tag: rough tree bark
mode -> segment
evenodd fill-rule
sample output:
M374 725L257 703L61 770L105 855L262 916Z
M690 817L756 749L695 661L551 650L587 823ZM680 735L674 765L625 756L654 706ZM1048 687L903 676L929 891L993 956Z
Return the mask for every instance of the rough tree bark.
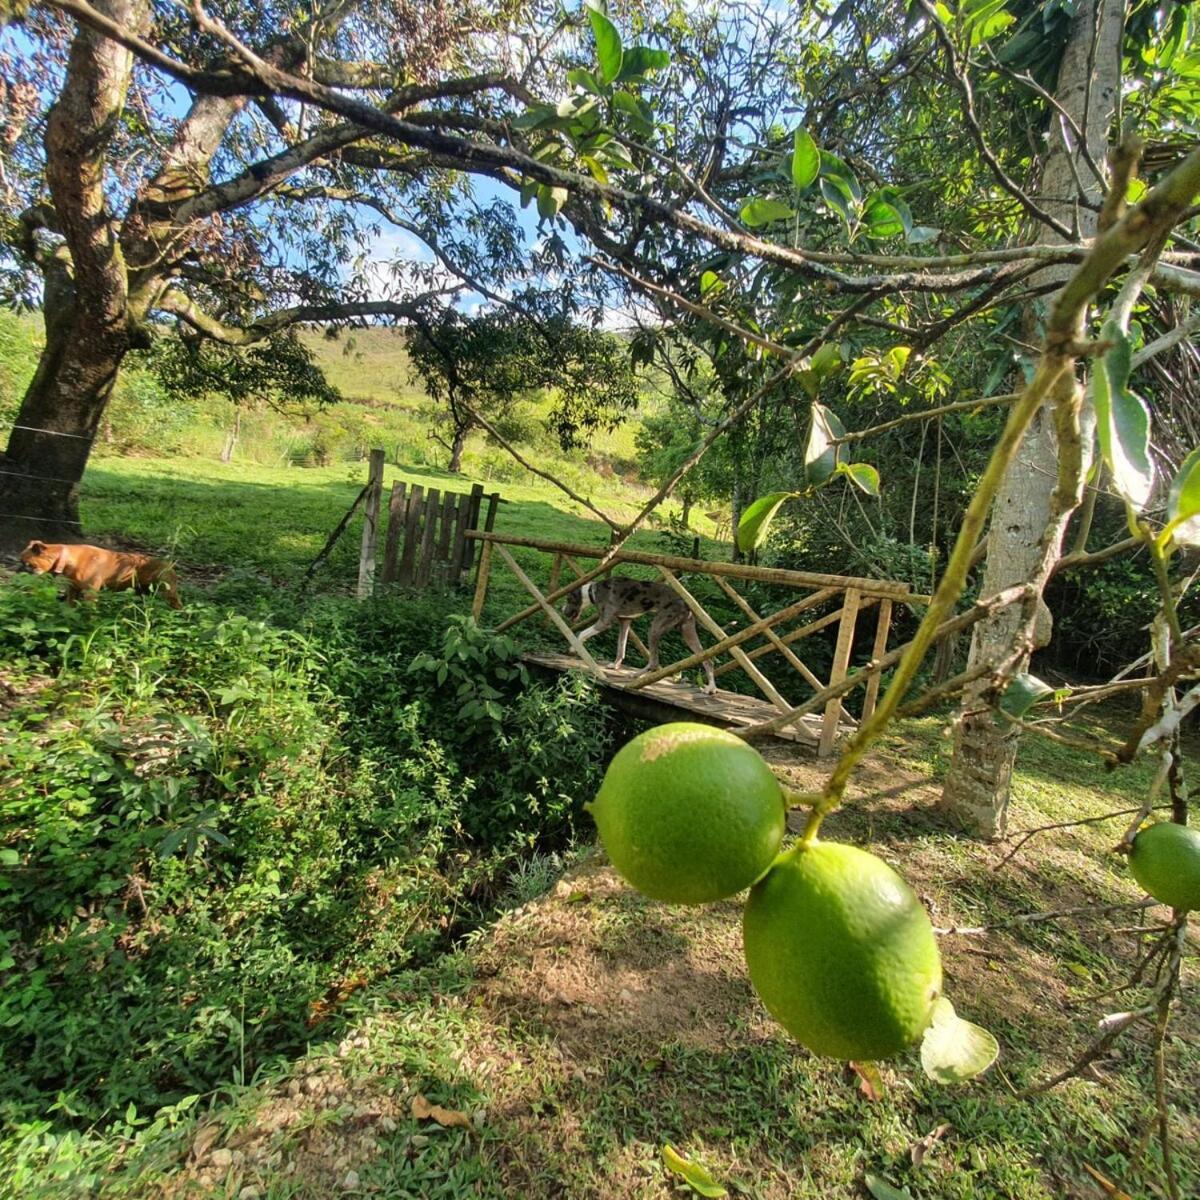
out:
M1039 543L1046 528L1056 481L1058 448L1049 405L1038 416L994 504L988 537L986 565L981 595L988 596L1027 579L1042 553ZM967 690L955 738L954 757L942 792L942 807L967 831L986 838L1000 838L1006 831L1012 770L1017 748L1018 730L994 716L985 699L991 681L985 676ZM1088 0L1078 5L1058 76L1055 98L1085 134L1092 161L1103 163L1120 85L1123 6L1102 0ZM1081 184L1091 201L1100 202L1100 186L1075 141L1056 114L1051 117L1051 147L1041 174L1039 189L1046 210L1069 227L1076 223L1083 238L1095 234L1096 211L1075 205ZM967 669L982 663L997 663L1010 652L1025 620L1019 607L1008 607L974 626ZM1034 641L1039 647L1050 639L1051 617L1041 600ZM1036 280L1066 280L1070 268L1051 269Z
M56 254L43 264L46 346L15 422L6 453L0 460L0 536L10 545L35 536L55 538L78 534L78 486L121 363L136 338L128 309L128 277L116 224L108 210L104 190L105 154L122 109L134 60L130 51L82 27L73 42L64 86L48 117L45 134L47 183L71 263ZM147 12L144 0L106 0L103 11L135 30L143 27Z

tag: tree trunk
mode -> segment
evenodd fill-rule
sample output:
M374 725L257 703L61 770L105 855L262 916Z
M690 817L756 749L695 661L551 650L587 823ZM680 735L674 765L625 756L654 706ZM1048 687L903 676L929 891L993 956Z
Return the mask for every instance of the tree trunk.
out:
M693 500L690 495L686 494L682 497L681 518L682 528L686 529L690 527L690 515L693 504Z
M988 596L1029 578L1044 551L1040 542L1047 527L1057 476L1057 441L1049 407L1040 412L995 500L989 529L986 565L981 595ZM1006 833L1011 776L1017 748L1017 733L1008 723L996 718L987 703L990 681L985 677L965 691L963 715L956 729L954 756L942 793L942 807L968 832L991 839ZM1085 132L1093 161L1103 163L1120 83L1122 5L1104 4L1097 29L1097 0L1079 3L1059 72L1055 98ZM1064 143L1058 116L1052 117L1051 149L1038 187L1046 210L1068 226L1076 221L1085 238L1095 232L1095 212L1075 206L1079 178L1093 201L1100 199L1100 188L1078 149ZM968 664L997 663L1012 649L1026 619L1019 606L1010 606L974 626ZM1050 615L1040 598L1034 645L1043 645L1050 639ZM1053 269L1034 278L1036 282L1070 277L1073 267ZM1039 235L1058 241L1052 231L1039 230ZM1040 331L1033 331L1032 341L1040 341ZM1061 531L1054 552L1061 552ZM1089 81L1089 58L1094 63Z
M10 553L35 537L50 540L79 541L81 534L78 507L79 486L122 360L130 345L126 328L106 329L84 312L68 282L52 287L48 278L45 296L46 344L36 372L23 399L5 454L0 456L0 551Z
M456 426L451 447L451 456L448 467L450 473L461 473L462 465L462 458L469 429L469 426Z
M232 460L240 433L241 410L240 406L235 406L234 425L228 434L220 456L220 461L227 464Z
M70 254L70 268L56 255L43 261L46 345L34 377L22 403L0 469L0 549L9 550L31 537L79 539L78 488L124 355L131 347L136 323L129 312L127 270L115 223L107 205L105 165L109 142L118 130L132 71L131 53L81 25L74 36L63 87L47 118L45 134L46 176L56 224ZM96 0L102 13L138 33L148 21L147 0Z

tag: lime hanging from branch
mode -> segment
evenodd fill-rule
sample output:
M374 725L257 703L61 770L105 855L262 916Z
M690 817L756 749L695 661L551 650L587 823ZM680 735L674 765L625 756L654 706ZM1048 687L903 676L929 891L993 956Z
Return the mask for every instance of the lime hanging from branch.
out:
M695 905L726 898L751 885L768 869L778 853L785 828L786 806L781 786L759 753L732 733L697 723L673 723L650 729L627 743L612 759L595 801L589 806L606 852L619 875L652 899Z
M1152 898L1179 910L1200 909L1200 831L1176 823L1160 822L1143 828L1135 837L1129 857L1130 870L1135 879Z
M752 984L769 1011L789 1033L814 1053L844 1060L867 1061L889 1057L917 1041L931 1023L942 982L940 955L929 918L911 887L884 861L853 846L812 840L784 854L751 892L743 915L744 949Z

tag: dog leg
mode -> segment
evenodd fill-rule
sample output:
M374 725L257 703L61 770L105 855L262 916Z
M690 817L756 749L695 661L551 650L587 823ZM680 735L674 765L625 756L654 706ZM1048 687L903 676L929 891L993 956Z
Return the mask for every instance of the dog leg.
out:
M704 648L698 636L694 616L690 615L680 626L680 633L687 646L696 653L702 653ZM712 694L717 690L714 672L711 659L707 659L701 664L705 672L707 683L704 690L706 694Z
M632 623L632 619L620 619L616 656L612 665L614 669L621 667L625 656L628 637Z

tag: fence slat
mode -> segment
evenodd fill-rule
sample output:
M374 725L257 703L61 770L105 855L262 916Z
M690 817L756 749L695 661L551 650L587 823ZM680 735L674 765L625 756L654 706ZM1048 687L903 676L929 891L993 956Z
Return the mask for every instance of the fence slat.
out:
M357 591L357 596L360 600L371 595L374 588L375 560L378 525L382 494L384 462L385 457L383 449L372 449L370 453L369 472L369 489L366 498L364 511L365 515L361 547Z
M452 586L460 586L463 581L462 577L465 571L464 562L466 552L470 496L461 492L457 497L455 508L455 530L450 558L449 573Z
M848 588L843 604L829 686L840 684L846 678L861 595L855 588ZM825 707L818 753L819 758L831 754L836 737L841 706L839 698L831 698Z
M483 495L483 484L474 484L471 489L468 499L467 519L465 529L470 530L477 529L481 502ZM463 571L469 571L474 562L475 542L468 539L464 545L462 563Z
M872 662L879 661L886 651L892 612L892 600L884 599L880 604L875 637L872 652ZM882 672L877 672L868 679L861 717L864 722L872 715L876 704L881 681Z
M420 554L416 576L416 586L425 588L429 581L435 541L437 520L440 510L440 489L431 488L426 497L424 513L424 524L422 534Z
M422 485L414 485L410 494L404 527L404 543L396 583L401 586L411 586L414 576L414 566L417 549L418 526L424 490Z
M449 587L449 567L451 539L454 527L457 500L454 493L447 491L443 495L440 519L438 543L435 555L435 565L432 580L439 588Z
M395 583L401 534L406 512L405 504L407 483L398 480L393 483L392 491L389 499L384 562L381 582L385 584Z

